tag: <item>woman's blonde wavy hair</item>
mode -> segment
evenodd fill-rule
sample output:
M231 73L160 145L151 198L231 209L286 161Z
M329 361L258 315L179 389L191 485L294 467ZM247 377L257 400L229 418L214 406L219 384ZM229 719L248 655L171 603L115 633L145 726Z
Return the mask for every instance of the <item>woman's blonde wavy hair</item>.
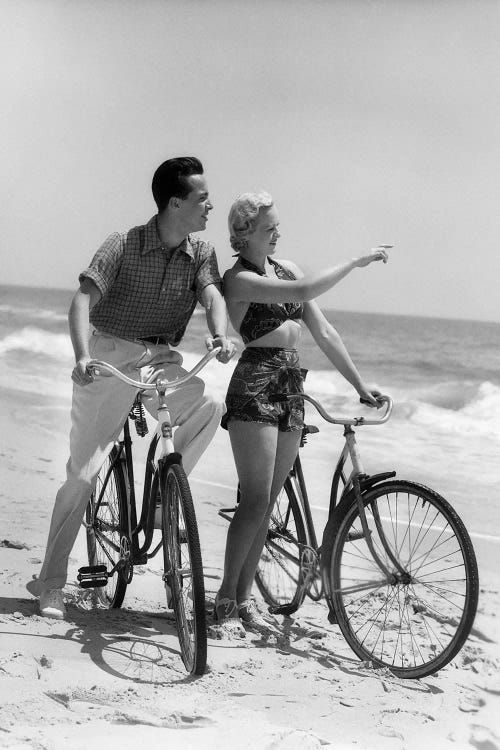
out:
M273 204L273 200L270 194L264 191L256 193L243 193L235 200L231 207L228 218L228 222L231 247L238 253L246 249L248 245L248 241L247 237L255 231L255 226L259 213L262 208L270 208Z

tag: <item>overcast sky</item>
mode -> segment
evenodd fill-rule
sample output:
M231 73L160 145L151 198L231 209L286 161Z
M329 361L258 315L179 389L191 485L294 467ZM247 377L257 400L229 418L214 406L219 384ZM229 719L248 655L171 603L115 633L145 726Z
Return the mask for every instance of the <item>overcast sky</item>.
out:
M108 234L146 221L156 212L149 188L155 166L173 155L194 154L202 159L215 207L203 236L216 244L221 271L232 263L225 222L231 202L241 192L263 188L272 193L280 214L282 235L276 257L290 257L307 271L340 262L381 242L396 244L389 264L355 271L347 281L318 300L325 308L480 319L500 321L500 189L500 3L492 0L175 0L0 0L1 167L1 282L74 288L79 273Z

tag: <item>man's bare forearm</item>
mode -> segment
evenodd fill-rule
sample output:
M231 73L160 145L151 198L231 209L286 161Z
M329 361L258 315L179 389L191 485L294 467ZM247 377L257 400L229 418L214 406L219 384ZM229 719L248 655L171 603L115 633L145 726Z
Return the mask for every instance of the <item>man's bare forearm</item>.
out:
M89 349L89 331L90 327L89 314L92 308L102 296L96 285L89 279L85 279L75 294L71 303L68 316L70 335L74 351L76 364L71 377L78 385L84 385L92 381L92 377L86 370L87 362L90 358Z
M90 323L89 322L90 300L89 294L85 294L78 290L73 298L70 308L68 317L70 334L76 361L89 357L89 349L88 344Z
M212 336L218 335L226 337L227 333L227 310L224 298L218 289L214 288L208 288L202 299L205 308L207 324Z

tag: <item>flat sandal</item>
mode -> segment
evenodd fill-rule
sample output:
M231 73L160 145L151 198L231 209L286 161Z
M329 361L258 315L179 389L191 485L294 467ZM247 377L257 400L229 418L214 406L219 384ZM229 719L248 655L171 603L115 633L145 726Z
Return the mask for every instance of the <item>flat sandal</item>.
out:
M217 626L224 630L229 635L236 635L240 637L246 637L246 632L239 619L231 616L237 609L237 601L226 597L219 599L218 593L215 598L213 614L214 620ZM218 614L218 610L220 607L224 607L224 613L221 618Z

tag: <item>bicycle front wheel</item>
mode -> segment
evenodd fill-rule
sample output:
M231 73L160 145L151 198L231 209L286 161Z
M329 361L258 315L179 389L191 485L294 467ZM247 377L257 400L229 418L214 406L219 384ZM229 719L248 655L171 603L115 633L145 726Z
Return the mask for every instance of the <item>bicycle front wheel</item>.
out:
M470 633L476 612L479 586L477 565L471 541L463 523L451 505L434 491L412 482L392 481L375 487L363 496L369 536L377 553L389 571L389 577L383 573L369 550L357 503L345 503L325 528L322 565L328 601L335 612L341 631L352 649L360 658L388 668L400 678L419 678L437 672L456 655Z
M124 466L116 448L114 446L98 475L95 489L90 498L86 511L87 550L90 567L104 566L108 572L114 568L129 554L128 533L127 481ZM121 606L128 585L120 567L108 579L106 586L93 589L97 606L103 608L117 608Z
M269 527L264 546L257 568L255 578L258 589L271 610L283 614L292 614L297 610L304 600L306 593L301 566L303 550L307 547L307 538L300 505L290 478L288 476L283 488L279 494L271 516Z
M174 611L182 658L187 671L191 674L203 674L206 664L207 644L204 578L199 538L194 507L187 478L183 469L179 464L171 464L161 481L163 550L164 564L164 578L168 606L171 601Z

